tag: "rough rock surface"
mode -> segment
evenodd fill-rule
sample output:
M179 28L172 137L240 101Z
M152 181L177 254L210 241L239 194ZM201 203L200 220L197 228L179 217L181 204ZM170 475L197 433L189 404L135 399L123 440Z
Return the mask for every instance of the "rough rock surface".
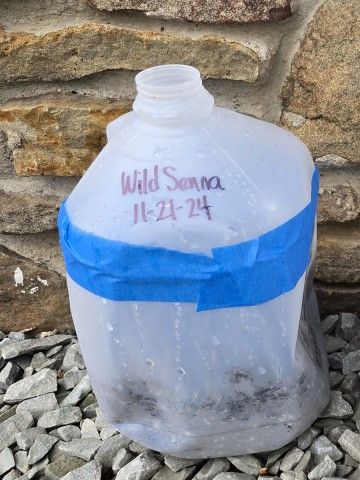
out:
M243 23L265 21L275 21L283 19L287 17L291 14L291 4L290 0L256 0L251 2L244 0L233 0L229 1L221 0L217 0L205 3L200 0L184 0L180 2L173 0L147 0L140 2L137 0L89 0L93 5L100 9L107 10L137 10L151 16L179 19L196 22L225 23L230 22Z
M317 11L309 27L293 62L290 76L283 90L284 110L281 123L301 138L310 148L316 158L326 154L335 154L354 162L359 162L360 137L359 133L360 117L360 106L358 92L358 61L360 50L360 24L358 20L360 13L360 3L356 0L326 0ZM297 115L295 122L293 114Z
M0 322L1 328L5 331L33 328L39 331L57 328L61 331L68 329L73 329L69 306L65 280L62 276L22 257L0 246ZM14 276L16 271L18 283L16 283Z
M252 82L256 81L266 69L275 51L274 46L260 40L254 43L230 40L219 34L196 36L163 33L154 31L143 31L112 25L91 22L80 25L66 27L61 30L40 35L28 32L16 32L0 30L0 82L9 82L19 80L68 80L107 70L121 69L130 70L139 70L152 66L167 63L181 63L190 64L198 68L205 77L222 78Z
M107 124L129 110L130 106L128 100L123 102L78 95L69 95L59 94L18 101L10 102L0 107L0 128L17 132L19 141L13 151L16 172L21 175L82 175L87 168L105 144L105 128ZM35 202L36 213L46 223L50 222L45 215L56 215L53 198L42 195L43 200L42 211L38 209L36 204L40 199L29 199L30 203L24 213L30 219L28 211L31 206L31 201ZM9 211L8 217L17 206L15 198L0 217ZM34 226L35 231L39 231L40 225L36 228L37 221Z

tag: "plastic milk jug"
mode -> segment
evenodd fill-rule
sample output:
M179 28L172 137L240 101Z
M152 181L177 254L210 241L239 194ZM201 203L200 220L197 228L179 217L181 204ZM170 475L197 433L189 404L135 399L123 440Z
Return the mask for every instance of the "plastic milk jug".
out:
M184 65L164 65L145 70L136 76L137 95L132 111L108 125L108 142L61 208L58 220L61 244L64 253L71 309L81 348L98 402L105 417L124 435L151 449L184 458L220 457L276 449L292 440L310 425L327 404L329 396L327 367L316 299L312 284L312 265L316 241L314 229L319 178L308 149L293 135L276 126L214 105L214 99L204 87L197 69Z

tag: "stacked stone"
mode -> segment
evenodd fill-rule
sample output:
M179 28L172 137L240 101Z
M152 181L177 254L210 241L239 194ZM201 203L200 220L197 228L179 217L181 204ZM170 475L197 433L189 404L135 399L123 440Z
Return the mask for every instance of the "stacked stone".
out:
M57 242L56 217L60 203L71 190L105 143L105 126L112 120L128 111L135 96L134 75L138 70L161 63L188 63L200 69L206 86L220 105L282 125L297 134L310 148L321 172L321 187L319 199L319 244L316 276L321 309L326 312L360 308L360 242L359 215L360 209L358 68L360 3L356 0L309 0L298 2L287 0L182 0L134 0L2 0L0 6L0 272L0 324L5 331L36 327L38 331L72 326L66 294L63 265ZM11 276L18 267L23 273L23 284L15 284Z
M103 417L93 393L77 340L74 336L45 331L33 339L23 332L0 333L0 478L4 480L22 479L83 480L191 480L333 480L346 478L360 480L360 319L351 312L327 316L322 323L331 369L330 374L332 390L330 403L317 421L294 441L278 450L261 454L209 459L182 459L150 450L121 435Z

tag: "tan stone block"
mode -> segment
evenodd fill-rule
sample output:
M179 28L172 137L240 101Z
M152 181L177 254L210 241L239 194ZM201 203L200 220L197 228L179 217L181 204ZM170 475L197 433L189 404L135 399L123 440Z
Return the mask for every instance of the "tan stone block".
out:
M104 99L97 99L84 96L59 94L19 100L0 106L0 128L17 130L20 140L14 147L13 152L16 172L20 175L50 175L71 176L83 174L87 168L105 144L105 128L108 123L129 110L130 106L128 101L123 102Z
M308 145L314 156L318 157L327 154L334 154L359 163L360 139L359 130L360 120L359 71L360 39L360 4L358 0L326 0L319 8L309 26L293 61L290 75L283 89L283 104L284 108L280 123L298 136Z
M329 283L355 283L360 282L360 229L358 225L346 226L334 224L320 225L318 231L318 247L315 277L318 280Z
M144 0L140 2L137 0L91 0L88 2L100 9L107 10L135 10L146 13L146 15L167 18L179 19L196 22L221 23L226 23L231 22L242 23L266 21L277 21L285 18L291 15L291 4L290 0L256 0L251 2L244 0L213 0L209 3L202 0L185 0L181 1L171 0Z
M65 279L58 274L15 254L0 245L0 328L4 331L20 330L30 328L34 328L37 332L56 329L63 331L73 327L69 307ZM15 283L14 274L17 268L17 280L19 280L19 274L23 276L23 285Z
M315 285L319 306L321 314L324 315L339 312L360 312L360 284L352 285L340 285L332 284L330 285L325 283L317 282Z
M198 67L204 77L223 78L253 82L264 72L276 50L276 44L271 45L261 40L244 41L228 39L220 34L191 36L179 33L164 33L152 31L135 30L130 28L98 23L87 23L77 26L70 26L61 30L40 35L24 32L0 31L0 82L35 79L42 80L65 80L82 77L94 73L114 69L137 70L164 63L184 63Z
M337 222L343 223L357 219L360 214L360 183L358 178L350 175L346 176L335 175L331 178L321 178L319 193L319 198L317 214L318 223Z

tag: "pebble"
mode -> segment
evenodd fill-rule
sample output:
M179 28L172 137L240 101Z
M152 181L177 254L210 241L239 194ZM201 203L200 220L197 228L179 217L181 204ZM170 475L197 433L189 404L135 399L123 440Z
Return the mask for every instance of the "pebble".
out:
M345 352L335 352L333 353L328 355L328 359L329 365L331 369L336 370L342 371L343 367L343 359L345 358L346 354Z
M351 430L347 429L339 438L338 442L341 447L353 458L359 462L360 462L360 435L351 431Z
M100 436L102 440L106 440L106 439L111 437L119 433L116 429L110 426L106 427L104 427L101 429ZM138 452L141 453L143 452ZM135 443L134 441L133 443ZM144 448L143 446L142 448Z
M339 319L339 315L337 314L333 314L335 315L330 315L324 318L322 322L321 321L321 325L323 333L331 333L335 328Z
M65 372L62 381L63 386L65 390L69 390L75 387L86 374L86 370L81 370L77 367L73 367L73 368Z
M55 392L57 389L57 377L55 371L49 369L45 369L31 376L18 381L9 386L4 397L5 402L12 403L19 402L26 399L36 397L48 393Z
M224 458L215 458L207 461L201 468L195 476L193 480L213 480L215 476L220 473L227 472L230 468L231 465L228 459Z
M336 427L335 427L329 432L328 437L332 442L337 443L338 443L338 440L341 435L347 428L345 425L341 425Z
M352 372L359 372L360 370L360 350L356 350L349 353L343 358L343 373L346 374Z
M144 452L128 463L119 470L116 476L116 480L148 480L155 475L156 472L162 468L162 463L158 460L149 452Z
M46 433L46 429L39 427L34 427L29 429L28 429L18 433L15 436L16 441L19 448L23 450L28 450L33 444L38 436Z
M69 442L62 443L59 447L59 451L65 455L76 457L84 460L89 461L93 459L97 451L101 445L101 441L93 439L74 439Z
M118 451L122 448L127 448L131 441L126 437L120 434L118 434L103 441L99 449L96 454L95 458L106 468L111 468L114 459Z
M14 454L15 462L16 469L20 471L22 473L26 473L29 469L29 465L27 452L23 450L20 450Z
M81 432L80 428L74 425L66 425L55 429L49 432L49 434L58 438L61 440L66 441L70 441L76 438L81 438Z
M295 473L300 472L304 472L308 473L310 467L312 463L312 456L310 451L306 451L301 459L294 469L294 471Z
M7 362L7 363L0 373L0 390L1 390L5 391L10 385L14 383L18 376L21 370L16 364L11 362Z
M36 439L34 443L31 447L29 451L28 460L30 466L38 462L50 451L53 446L58 440L56 437L46 434L40 434Z
M234 472L224 472L219 474L213 479L220 480L255 480L255 476L244 473Z
M308 448L316 437L320 434L321 430L318 427L312 426L306 430L298 437L297 446L302 450L304 450Z
M59 345L52 348L46 352L46 357L49 358L50 358L55 355L62 350L63 347L60 345Z
M81 428L81 437L84 438L93 438L99 440L100 436L98 431L93 421L89 419L85 419L82 423Z
M32 427L34 422L33 418L30 413L24 412L17 414L13 415L9 418L0 424L0 451L4 448L9 446L16 442L15 435L18 433Z
M14 469L9 472L3 477L3 480L15 480L19 478L20 477L20 473L15 469Z
M330 395L330 401L328 405L325 409L320 416L320 418L329 418L329 417L338 419L342 419L351 417L353 413L353 410L351 406L343 397L341 391L333 391Z
M305 453L302 450L297 447L293 447L292 449L288 451L281 462L280 466L280 470L284 471L284 472L292 470L300 461ZM246 472L249 473L251 472Z
M81 353L80 348L78 343L73 343L75 344L70 345L66 352L62 365L61 369L65 372L74 368L75 367L79 369L85 369L85 366L83 358Z
M63 457L58 459L51 463L49 463L45 470L45 474L47 479L54 480L59 480L63 478L66 474L84 465L85 465L85 461L76 457Z
M360 320L355 314L351 313L341 313L337 325L336 331L337 335L348 341L352 340L360 331Z
M33 417L37 420L45 413L56 409L59 407L58 402L54 393L50 393L42 395L24 401L20 403L17 407L16 412L19 413L25 411L30 412Z
M334 461L328 456L327 455L323 461L317 465L309 472L308 477L309 480L322 480L324 476L325 477L330 477L334 475L336 470L336 465Z
M128 449L132 452L136 454L139 454L144 452L148 450L150 450L149 449L143 446L138 443L133 441L129 444ZM103 427L106 428L108 427Z
M124 448L121 448L116 455L112 463L112 469L115 473L128 463L134 459L134 455L129 452Z
M330 354L339 351L343 349L347 343L344 339L330 335L325 335L325 344L327 353Z
M82 415L81 411L79 407L71 406L65 406L45 413L39 418L38 422L38 426L46 428L52 428L56 427L80 422Z
M40 367L41 367L46 360L46 357L44 353L43 352L39 352L35 354L34 354L31 361L30 366L31 368L36 369Z
M101 465L97 461L93 461L88 463L83 466L72 471L66 474L63 478L63 480L101 480Z
M243 456L230 457L228 458L233 465L239 470L250 475L258 475L262 465L258 459L253 455L241 455Z
M342 382L345 377L342 373L333 371L331 371L330 374L330 384L331 388L337 387Z
M76 386L60 403L61 406L76 405L90 392L92 388L91 385L90 380L88 375L85 375Z
M0 476L6 473L15 467L15 460L12 451L8 448L6 447L1 451L0 456Z
M30 339L19 341L9 342L2 346L1 352L3 359L10 359L21 355L28 354L36 352L48 350L53 347L59 345L63 345L69 342L72 337L68 335L53 335L55 336L48 337L41 339Z
M190 466L195 465L203 461L203 459L188 459L180 458L169 455L165 455L164 460L165 465L167 465L172 471L176 472L186 467Z
M152 480L187 480L193 477L194 474L197 468L197 466L190 466L180 470L177 472L173 472L170 468L165 465L152 477Z
M313 454L314 458L316 464L321 462L328 455L332 460L336 461L340 460L343 456L343 454L336 445L329 440L326 436L322 435L315 439L310 448L310 452Z
M346 375L345 376L341 385L341 388L342 392L350 394L358 401L360 400L360 379L358 374L354 372L353 372Z

